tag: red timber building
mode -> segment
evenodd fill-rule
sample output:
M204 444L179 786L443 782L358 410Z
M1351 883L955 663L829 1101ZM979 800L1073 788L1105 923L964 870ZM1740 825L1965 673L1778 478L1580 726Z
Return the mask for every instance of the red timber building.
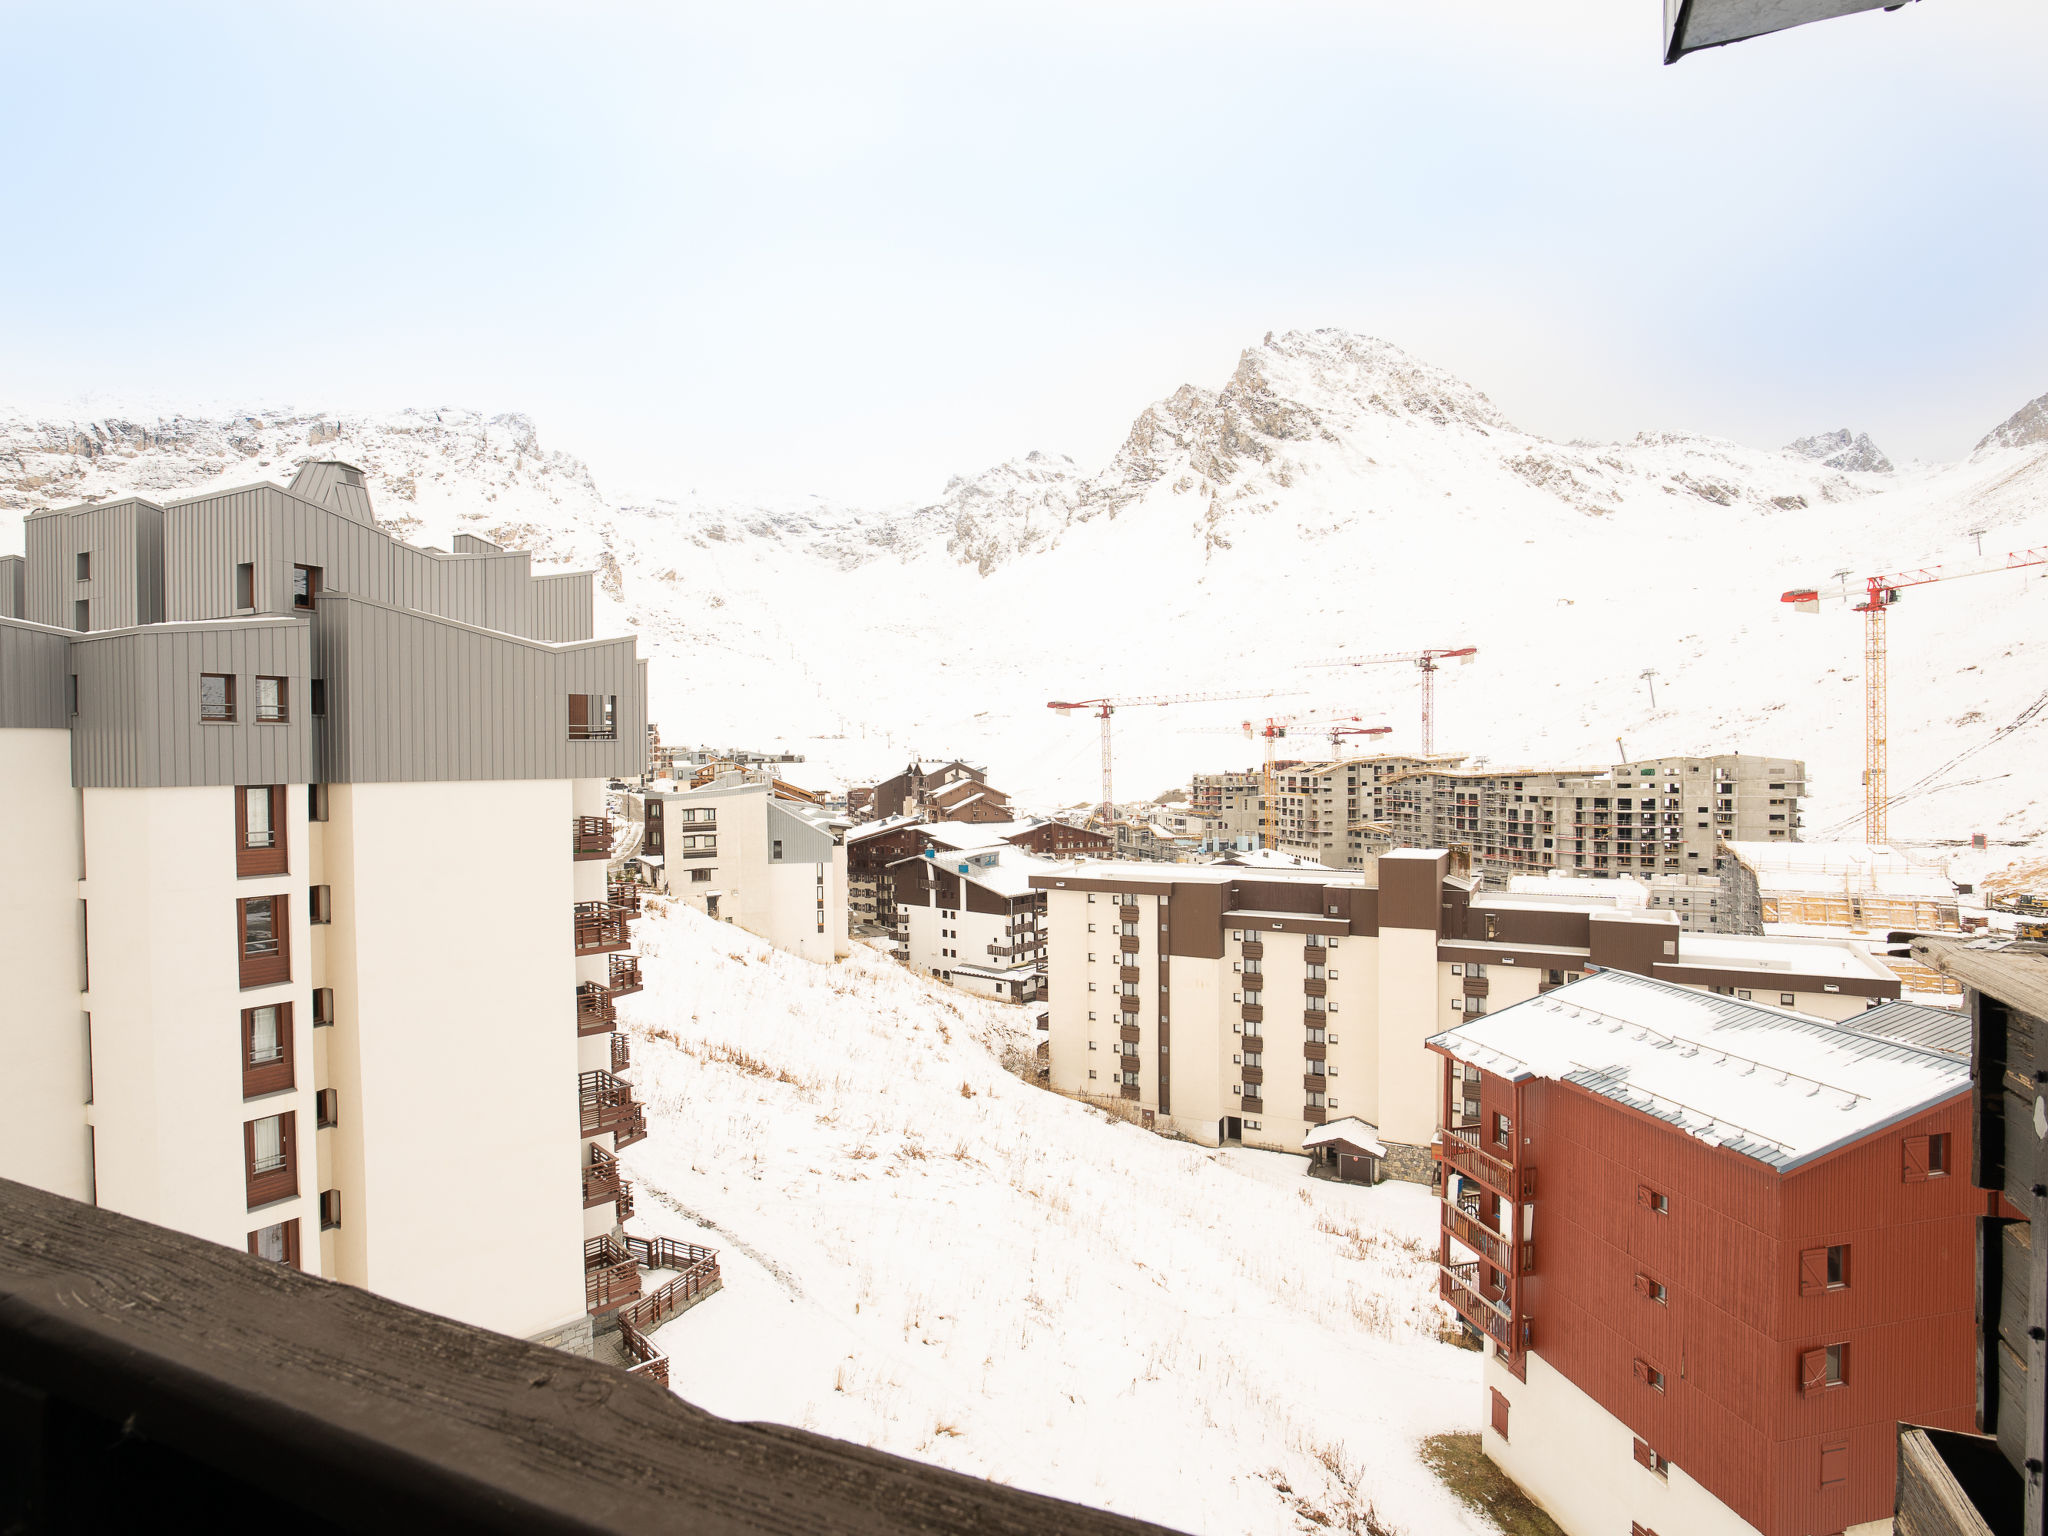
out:
M1446 1059L1440 1294L1487 1339L1485 1451L1574 1536L1814 1536L1891 1526L1898 1421L1955 1429L1974 1427L1974 1237L1985 1200L1968 1179L1971 1105L1965 1019L1899 1003L1839 1023L1609 970L1464 1023L1429 1040Z

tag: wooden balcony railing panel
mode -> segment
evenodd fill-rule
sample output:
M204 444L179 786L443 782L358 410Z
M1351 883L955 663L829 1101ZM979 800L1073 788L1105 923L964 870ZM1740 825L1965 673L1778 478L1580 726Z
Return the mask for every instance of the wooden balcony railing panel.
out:
M1263 1005L1247 1003L1242 1005L1241 1012L1242 1020L1247 1023L1263 1023Z
M1305 1009L1303 1017L1304 1022L1307 1027L1324 1028L1328 1027L1329 1016L1326 1009Z
M614 1156L595 1144L589 1147L589 1158L582 1170L583 1202L586 1209L615 1199L623 1183L618 1162Z
M579 1075L579 1097L582 1134L588 1136L612 1132L618 1135L618 1145L622 1147L645 1137L644 1108L632 1099L631 1085L605 1071L590 1071Z
M1263 942L1247 940L1242 944L1242 955L1245 960L1263 960L1265 953L1265 946Z
M1308 939L1304 944L1303 956L1305 964L1326 964L1328 957L1328 946Z
M1490 992L1490 977L1473 977L1469 975L1463 978L1463 987L1464 995L1470 997L1479 997L1488 996Z
M1123 1099L1135 1101L1139 1098L1139 1088L1134 1085L1125 1084L1120 1086L1120 1094Z
M1317 1042L1312 1041L1304 1043L1303 1050L1305 1059L1321 1061L1327 1060L1328 1050L1326 1042Z
M1511 1199L1519 1198L1514 1166L1481 1150L1474 1135L1456 1128L1443 1131L1442 1148L1446 1165L1457 1171L1479 1179L1497 1192Z
M1140 948L1140 941L1136 936L1128 935L1119 935L1119 950L1124 953L1137 953Z
M1310 996L1327 996L1328 990L1328 984L1326 979L1318 978L1306 978L1303 983L1304 994Z
M1249 1089L1263 1084L1263 1066L1246 1065L1239 1068L1239 1075Z
M643 987L639 955L613 953L609 962L609 991L614 999L618 997L641 991Z
M607 902L615 909L636 917L641 914L642 887L632 883L610 882L607 888Z
M1329 1081L1326 1075L1309 1073L1304 1073L1302 1079L1305 1092L1314 1092L1318 1093L1327 1092L1329 1088Z
M1122 1042L1128 1044L1134 1044L1140 1039L1140 1031L1138 1025L1126 1023L1120 1026L1119 1038Z
M1140 1001L1137 997L1120 996L1118 1000L1119 1007L1122 1012L1130 1014L1137 1014L1140 1010Z
M1498 1270L1511 1273L1513 1267L1511 1245L1506 1237L1483 1224L1452 1201L1442 1201L1441 1228L1482 1256Z
M1248 1092L1241 1098L1241 1110L1247 1114L1263 1114L1263 1099L1258 1095Z
M579 1036L610 1032L614 1028L616 1015L610 991L598 983L580 983L576 989L577 1032Z
M599 954L627 948L630 943L625 916L603 902L581 902L573 904L574 950L577 955Z
M613 1033L610 1042L610 1054L611 1072L622 1073L630 1068L630 1046L629 1037L620 1033Z
M1304 1121L1311 1124L1321 1124L1326 1122L1326 1110L1323 1106L1313 1105L1305 1105L1302 1112Z
M1120 922L1134 923L1140 920L1141 915L1140 908L1134 905L1125 905L1119 908L1119 918Z
M1119 982L1135 982L1141 981L1141 971L1139 967L1132 965L1122 965L1119 969Z
M597 859L609 859L612 845L612 829L609 817L574 817L572 821L572 856L575 861L587 861Z
M669 1359L653 1346L651 1342L621 1315L619 1328L621 1343L625 1352L635 1363L628 1367L628 1374L644 1375L666 1388L669 1384Z
M1439 1294L1463 1317L1486 1336L1504 1348L1509 1347L1512 1334L1511 1321L1504 1309L1484 1296L1478 1288L1477 1261L1465 1264L1439 1264Z
M1259 1054L1264 1052L1265 1044L1263 1036L1251 1030L1247 1030L1242 1037L1242 1050L1247 1053Z

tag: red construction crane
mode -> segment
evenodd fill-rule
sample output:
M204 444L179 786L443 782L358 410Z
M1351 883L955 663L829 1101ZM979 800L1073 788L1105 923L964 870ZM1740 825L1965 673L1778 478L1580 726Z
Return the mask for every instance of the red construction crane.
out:
M1421 753L1426 756L1434 752L1434 697L1435 677L1441 661L1456 660L1467 665L1477 653L1477 647L1435 648L1412 653L1395 653L1364 656L1338 656L1305 663L1308 667L1362 666L1405 663L1416 665L1420 673L1421 719Z
M1871 844L1888 842L1888 688L1885 613L1903 588L2048 563L2048 545L1971 563L1929 567L1864 578L1861 602L1852 602L1852 610L1865 615L1865 838ZM1845 579L1839 591L1825 593L1813 587L1784 592L1780 600L1806 612L1817 612L1824 601L1852 601L1857 594Z
M1111 717L1118 709L1166 706L1188 703L1232 701L1294 696L1303 690L1266 690L1197 693L1127 698L1101 698L1076 701L1051 701L1046 707L1064 716L1083 709L1092 712L1101 722L1101 753L1102 799L1100 814L1106 828L1114 823L1112 780L1112 740Z
M1265 758L1262 777L1261 848L1272 848L1275 841L1271 826L1276 807L1277 791L1275 776L1276 744L1293 725L1322 721L1356 722L1364 718L1363 713L1336 711L1313 711L1300 714L1270 717L1262 721L1246 721L1241 728L1247 737L1262 738L1265 743ZM1377 735L1389 733L1392 727L1359 727L1339 724L1331 730L1333 753L1339 734Z
M1393 728L1389 726L1363 727L1350 726L1335 726L1328 733L1330 739L1332 760L1341 761L1341 738L1354 736L1361 737L1371 737L1391 734Z

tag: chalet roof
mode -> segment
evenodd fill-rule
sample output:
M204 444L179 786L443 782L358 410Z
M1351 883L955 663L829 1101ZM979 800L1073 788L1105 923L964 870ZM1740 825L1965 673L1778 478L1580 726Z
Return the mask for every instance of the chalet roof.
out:
M1428 1044L1513 1080L1543 1078L1575 1085L1667 1122L1706 1142L1731 1149L1783 1173L1969 1090L1969 1066L1948 1052L1862 1032L1856 1027L1708 993L1620 971L1606 970L1437 1034Z
M846 839L849 843L908 827L919 825L923 819L920 815L912 813L893 816L857 824L848 831Z
M1305 1150L1331 1144L1348 1146L1377 1157L1385 1157L1388 1151L1380 1140L1378 1127L1354 1116L1347 1116L1314 1128L1305 1136L1302 1144Z

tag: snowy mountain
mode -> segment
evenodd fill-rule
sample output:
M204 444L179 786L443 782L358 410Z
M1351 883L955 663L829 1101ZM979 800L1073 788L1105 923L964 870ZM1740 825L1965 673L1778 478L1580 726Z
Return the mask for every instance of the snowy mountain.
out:
M1599 765L1628 754L1734 749L1806 757L1814 794L1807 832L1817 838L1860 806L1862 636L1846 609L1801 616L1777 599L1792 586L1976 555L2048 542L2048 396L2022 409L1959 464L1893 469L1866 436L1832 432L1776 452L1679 432L1643 432L1624 444L1558 443L1518 429L1477 388L1380 340L1323 330L1266 337L1216 389L1188 383L1138 413L1119 450L1097 470L1042 451L951 481L935 500L878 508L608 494L581 462L544 449L526 418L438 409L362 417L283 410L82 420L0 413L0 505L20 511L135 491L158 499L289 472L307 454L342 456L367 469L381 513L422 543L467 530L603 573L601 626L635 625L654 657L654 710L667 738L791 745L820 782L890 771L910 753L971 755L1029 805L1095 798L1098 743L1093 723L1049 716L1046 699L1255 688L1296 691L1283 700L1119 713L1115 720L1119 795L1155 794L1196 769L1251 763L1251 743L1201 736L1259 711L1334 706L1374 711L1396 728L1387 749L1413 746L1417 719L1413 669L1302 670L1303 659L1476 644L1477 661L1443 676L1437 742L1491 761ZM2048 835L2026 727L2001 735L2041 693L2042 575L2017 571L1910 590L1891 620L1891 733L1898 840L2037 843ZM1307 756L1324 744L1298 735L1286 749ZM1640 673L1655 669L1655 708Z

